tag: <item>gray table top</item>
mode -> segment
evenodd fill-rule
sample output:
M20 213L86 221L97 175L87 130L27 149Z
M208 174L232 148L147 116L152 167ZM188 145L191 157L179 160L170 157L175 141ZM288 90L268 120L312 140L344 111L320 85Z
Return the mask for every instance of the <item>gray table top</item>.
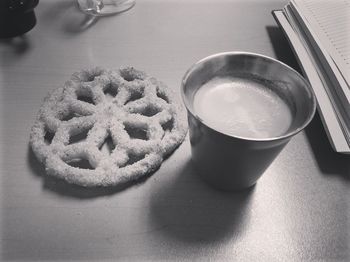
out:
M277 0L257 1L229 0L211 1L183 1L141 0L128 12L94 21L80 13L74 0L48 1L42 0L35 10L39 23L23 38L0 41L0 231L0 260L185 260L270 261L349 261L350 208L349 199L350 157L333 153L317 114L309 127L291 140L252 190L239 193L226 193L214 190L199 178L190 161L190 147L188 135L183 143L149 179L123 190L109 189L86 189L69 185L46 176L44 170L28 147L29 133L42 100L49 90L61 86L72 73L81 69L98 65L108 68L118 68L123 65L133 65L164 81L179 94L180 81L185 72L192 63L210 54L225 51L249 51L277 58L292 66L297 66L288 43L272 18L271 10L281 8L286 2Z

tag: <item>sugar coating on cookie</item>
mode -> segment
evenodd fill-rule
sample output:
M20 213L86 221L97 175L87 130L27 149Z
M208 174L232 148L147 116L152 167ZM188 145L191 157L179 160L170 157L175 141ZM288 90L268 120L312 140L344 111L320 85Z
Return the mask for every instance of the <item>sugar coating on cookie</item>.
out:
M71 78L63 86L52 91L44 100L30 134L30 144L36 156L44 165L48 174L64 179L70 183L88 187L99 186L113 186L136 180L155 171L161 165L164 158L175 150L184 140L187 130L187 124L184 109L170 89L163 83L141 71L137 70L132 67L126 67L118 70L108 70L100 68L95 68L74 73Z

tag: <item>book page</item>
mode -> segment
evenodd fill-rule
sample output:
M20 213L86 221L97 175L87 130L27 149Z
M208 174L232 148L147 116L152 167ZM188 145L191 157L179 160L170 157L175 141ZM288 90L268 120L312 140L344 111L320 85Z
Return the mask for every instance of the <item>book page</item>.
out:
M315 67L322 68L323 74L327 74L325 76L330 82L325 86L330 93L330 96L337 98L337 105L339 102L344 110L344 117L348 119L349 124L347 125L350 131L350 89L342 74L332 58L328 52L323 47L319 46L320 42L316 34L302 16L300 10L296 6L291 3L285 6L284 10L287 16L289 21L296 23L295 29L302 38L305 45L307 45L310 50L313 54L309 54L316 58L316 62Z
M349 88L350 84L350 0L292 0L292 3L297 6L303 16L317 35L319 42L318 44L324 48L329 54L342 74Z
M282 11L273 11L274 15L279 24L283 29L295 53L305 77L307 78L313 88L318 104L317 103L319 113L330 141L335 151L342 153L349 153L350 149L349 145L335 111L327 93L324 88L323 83L315 67L315 63L309 53L305 46L302 42L299 35L295 30L297 28L295 24L291 25L285 15Z

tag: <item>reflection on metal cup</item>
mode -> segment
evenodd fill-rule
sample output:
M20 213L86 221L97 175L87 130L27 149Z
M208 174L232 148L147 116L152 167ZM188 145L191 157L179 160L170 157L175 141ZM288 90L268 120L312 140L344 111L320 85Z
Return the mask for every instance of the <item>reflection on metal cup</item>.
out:
M261 55L242 52L228 52L213 55L205 58L196 63L188 70L183 78L181 89L183 101L187 109L192 156L193 162L201 177L215 187L224 190L237 190L246 188L255 184L260 177L291 138L305 128L311 120L315 112L316 104L312 90L307 81L298 73L286 65L274 59ZM219 120L211 121L200 114L193 104L199 91L218 78L227 79L242 79L248 83L242 90L246 92L249 88L249 81L255 81L259 83L256 88L266 87L266 94L277 96L287 104L291 114L290 122L286 128L277 133L262 132L263 136L253 136L244 130L245 126L241 127L240 133L235 133L235 124L230 123L233 128L232 133L221 127L219 123L221 111L216 112L212 115ZM259 106L264 107L264 102L257 97L255 101L262 104L256 106L254 102L246 103L248 107L255 107L259 115ZM279 126L274 117L266 115L268 119L265 124L272 127ZM235 108L229 108L231 113L237 113ZM256 115L254 121L262 116ZM232 98L228 103L235 103ZM248 114L253 110L248 108ZM269 114L274 111L265 111ZM256 126L259 130L259 122ZM214 95L210 93L209 98ZM222 107L218 103L218 108ZM236 104L227 104L232 106ZM255 123L251 121L250 125Z

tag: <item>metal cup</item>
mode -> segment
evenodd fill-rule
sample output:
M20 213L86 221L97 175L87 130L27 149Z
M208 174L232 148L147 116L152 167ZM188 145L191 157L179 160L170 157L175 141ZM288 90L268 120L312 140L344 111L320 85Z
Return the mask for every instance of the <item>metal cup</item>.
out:
M258 54L242 52L226 52L212 55L201 60L194 64L185 74L182 81L181 90L183 101L187 109L192 156L192 160L201 177L214 187L224 190L240 190L254 185L278 154L289 141L295 135L305 128L313 118L316 107L315 97L307 81L297 72L288 66L274 59ZM237 75L254 76L272 84L274 91L287 102L293 115L293 120L288 130L279 136L266 138L250 138L226 134L218 131L215 126L210 126L195 113L193 103L196 92L201 86L214 77L221 76L235 76Z

